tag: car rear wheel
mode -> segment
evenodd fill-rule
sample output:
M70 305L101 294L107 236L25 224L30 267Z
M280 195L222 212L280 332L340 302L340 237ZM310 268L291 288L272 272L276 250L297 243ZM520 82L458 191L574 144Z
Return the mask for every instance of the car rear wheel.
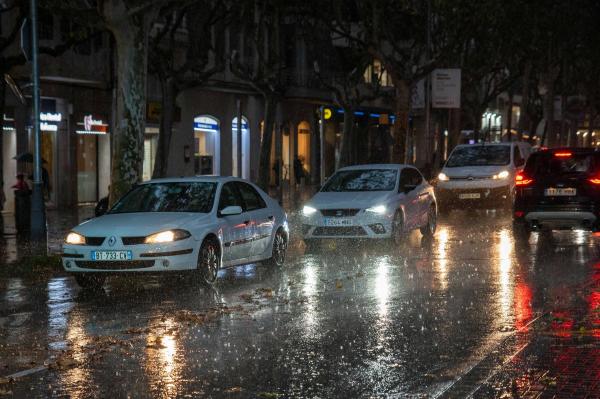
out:
M287 238L285 232L280 227L273 238L272 257L265 262L270 266L280 267L284 265L287 249Z
M216 281L218 272L221 265L221 260L219 246L215 239L207 238L204 241L200 249L197 267L197 272L202 282L211 286Z
M404 223L404 219L403 214L401 210L397 210L394 216L392 223L392 227L391 236L389 240L389 243L395 246L402 245L405 240Z
M428 210L427 219L427 224L421 227L420 230L423 236L432 237L435 233L437 226L437 214L435 205L432 204Z
M82 289L95 290L100 290L105 282L105 276L92 274L85 274L79 273L74 276L77 283Z

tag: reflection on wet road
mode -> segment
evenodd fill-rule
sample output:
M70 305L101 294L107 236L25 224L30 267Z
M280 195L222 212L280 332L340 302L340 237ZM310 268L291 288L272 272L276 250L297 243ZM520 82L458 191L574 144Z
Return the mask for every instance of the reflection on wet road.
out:
M533 234L528 244L514 242L509 215L485 211L473 213L457 212L442 220L435 238L428 242L415 232L404 247L392 249L376 243L327 243L316 253L307 253L297 238L292 242L286 267L279 269L250 265L221 271L217 285L210 290L167 276L130 281L112 278L101 293L81 292L70 277L59 277L43 283L32 283L19 279L0 280L0 377L47 363L48 368L0 388L19 397L175 397L179 396L242 397L277 394L287 397L359 397L393 395L435 395L443 391L511 334L528 332L533 318L547 312L556 312L556 334L568 334L579 319L594 316L600 300L592 293L581 304L576 288L594 282L597 253L593 240L583 233Z

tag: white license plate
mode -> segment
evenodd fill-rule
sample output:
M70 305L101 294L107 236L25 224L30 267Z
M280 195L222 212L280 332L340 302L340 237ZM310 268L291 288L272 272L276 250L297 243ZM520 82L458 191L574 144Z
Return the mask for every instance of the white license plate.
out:
M91 256L92 260L103 261L117 261L132 260L132 251L92 251Z
M459 199L478 199L482 196L481 195L480 193L462 193L464 194L459 194Z
M352 219L336 218L325 218L324 221L325 226L352 226L353 224Z
M544 192L545 196L575 196L577 192L578 191L574 188L546 188Z

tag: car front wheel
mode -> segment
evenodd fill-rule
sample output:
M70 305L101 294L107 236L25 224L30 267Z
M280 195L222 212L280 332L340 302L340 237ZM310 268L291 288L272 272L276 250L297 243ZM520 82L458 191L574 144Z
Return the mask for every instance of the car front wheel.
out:
M206 238L204 241L200 249L197 267L197 272L204 283L211 285L216 281L218 272L220 268L221 262L219 247L218 243L214 239Z
M401 210L397 210L394 216L392 223L392 227L391 236L389 240L390 244L395 246L402 245L404 242L405 237L404 226L404 219L403 214Z

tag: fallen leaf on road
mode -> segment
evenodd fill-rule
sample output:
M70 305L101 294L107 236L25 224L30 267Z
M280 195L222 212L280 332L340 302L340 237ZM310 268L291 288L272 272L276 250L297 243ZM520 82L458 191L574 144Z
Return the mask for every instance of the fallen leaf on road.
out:
M280 396L278 393L270 392L259 392L257 396L261 398L270 399L276 399Z
M336 289L341 289L343 288L343 284L341 280L336 280Z
M224 392L229 393L237 393L242 392L242 388L238 386L234 387L232 387L225 390Z

